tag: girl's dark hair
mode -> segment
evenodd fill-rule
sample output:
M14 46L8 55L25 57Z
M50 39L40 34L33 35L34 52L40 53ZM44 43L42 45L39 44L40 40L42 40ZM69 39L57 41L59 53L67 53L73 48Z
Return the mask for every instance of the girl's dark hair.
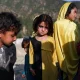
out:
M68 16L70 15L68 14L70 14L72 9L74 8L78 8L77 7L74 3L71 3L68 8L66 13L65 18Z
M51 35L52 37L53 31L53 20L52 19L49 15L45 14L41 14L41 15L35 18L33 22L33 29L36 33L37 31L38 26L41 22L45 22L48 26L49 27L48 30L48 35Z

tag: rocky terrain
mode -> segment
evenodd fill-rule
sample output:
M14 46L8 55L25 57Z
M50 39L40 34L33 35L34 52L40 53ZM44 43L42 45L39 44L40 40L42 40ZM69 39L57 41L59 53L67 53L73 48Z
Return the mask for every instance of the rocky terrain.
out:
M7 11L12 12L17 16L18 16L21 21L23 25L23 29L22 30L19 34L18 37L22 37L26 35L30 35L32 32L32 23L34 18L39 15L43 13L49 14L53 19L54 22L56 19L60 8L65 1L61 0L0 0L0 12ZM80 4L79 6L80 2L75 2L79 9L79 15L80 13Z

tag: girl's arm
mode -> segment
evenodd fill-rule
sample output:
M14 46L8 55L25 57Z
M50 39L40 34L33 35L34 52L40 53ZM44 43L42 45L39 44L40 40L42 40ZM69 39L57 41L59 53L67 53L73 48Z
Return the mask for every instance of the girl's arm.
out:
M22 74L22 78L23 78L27 77L25 75L25 71L23 71Z
M35 76L36 75L35 70L31 67L30 66L30 70L33 76Z
M30 70L33 76L36 75L35 72L35 71L32 66L34 64L33 55L34 57L34 52L32 43L30 41L29 52L29 60Z

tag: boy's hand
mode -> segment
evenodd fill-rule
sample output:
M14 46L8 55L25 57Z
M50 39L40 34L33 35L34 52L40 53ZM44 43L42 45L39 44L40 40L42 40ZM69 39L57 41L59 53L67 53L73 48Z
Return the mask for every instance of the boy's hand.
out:
M36 74L35 72L31 67L30 70L33 76L37 75Z

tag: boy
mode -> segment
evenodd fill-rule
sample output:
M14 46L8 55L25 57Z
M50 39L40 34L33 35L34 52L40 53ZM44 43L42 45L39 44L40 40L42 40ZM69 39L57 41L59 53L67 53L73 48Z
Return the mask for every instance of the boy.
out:
M13 43L16 39L16 35L17 35L21 28L21 23L20 22L12 13L8 12L1 12L0 15L0 80L14 80L14 75L13 66L16 60L16 48L14 44Z

